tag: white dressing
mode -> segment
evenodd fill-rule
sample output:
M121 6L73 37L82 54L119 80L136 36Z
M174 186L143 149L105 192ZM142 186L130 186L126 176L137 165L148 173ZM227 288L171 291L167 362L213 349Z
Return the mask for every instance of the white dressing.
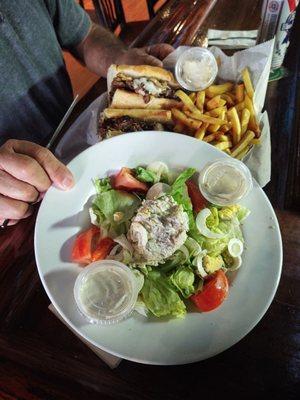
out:
M253 187L251 174L247 167L241 162L237 160L227 158L229 159L223 159L207 164L200 173L199 183L199 187L204 197L212 203L221 206L234 204L241 200Z
M135 276L129 268L123 264L112 260L106 260L93 263L84 269L79 275L76 280L74 290L74 294L77 305L81 312L93 323L104 323L108 324L117 322L126 317L132 310L135 304L139 290Z
M191 59L183 62L182 67L182 76L185 81L190 84L194 86L198 87L199 85L204 86L210 81L212 74L212 66L204 59L199 60L195 59Z

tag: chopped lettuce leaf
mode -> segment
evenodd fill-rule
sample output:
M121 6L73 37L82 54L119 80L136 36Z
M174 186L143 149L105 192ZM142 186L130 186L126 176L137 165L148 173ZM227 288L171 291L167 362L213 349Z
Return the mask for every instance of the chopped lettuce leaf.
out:
M215 207L209 207L209 209L211 212L211 214L207 217L206 222L207 227L212 230L214 230L219 224L219 220L218 209Z
M151 271L145 278L145 282L143 288L141 292L143 300L147 307L151 312L153 314L158 317L170 317L183 318L186 313L186 309L185 305L169 280L165 275L157 271Z
M233 238L237 238L243 241L243 237L242 232L239 225L239 222L236 217L233 217L232 220L221 220L218 225L212 228L215 232L219 233L223 233L225 236L220 239L214 239L204 238L202 246L203 249L207 250L207 254L214 257L219 256L227 247L229 240Z
M172 185L171 195L180 197L182 193L182 189L187 187L186 186L185 183L188 179L192 177L196 171L194 168L189 168L185 170L180 174Z
M138 298L135 304L133 311L135 311L141 315L147 317L148 315L148 310L141 296L138 296Z
M103 218L111 223L118 223L123 222L130 219L134 214L140 204L140 200L136 196L126 192L117 190L109 190L98 195L95 199L93 203L93 208L100 211ZM123 217L122 220L118 221L115 220L114 216L116 212L122 213Z
M132 269L133 274L134 273L136 280L137 287L139 292L142 290L144 283L144 279L145 279L143 274L137 269Z
M184 244L187 249L188 249L190 257L195 257L201 253L202 249L200 245L196 240L191 237L188 237L186 240L185 244Z
M112 190L105 191L95 197L92 206L93 212L96 216L98 225L107 230L108 235L113 238L119 235L127 233L128 228L127 223L134 214L140 204L140 200L134 195L126 192L110 189Z
M105 178L99 179L101 178L96 178L94 181L94 185L96 189L97 194L100 194L108 191L112 189L111 182L110 184L110 179L111 178L107 177Z
M179 268L178 268L169 278L172 284L177 288L184 298L187 298L191 296L195 291L194 286L194 282L195 278L193 270L189 267L188 266L184 266Z
M250 210L247 208L243 206L240 206L236 214L237 217L240 222L244 221L249 215L250 214Z
M135 173L135 176L139 181L149 183L153 183L157 182L157 175L154 171L148 170L142 167L138 167L134 169Z
M181 246L173 255L168 258L164 264L160 264L159 269L159 271L167 273L168 272L179 266L181 266L185 264L188 260L189 256L187 248L185 246Z
M189 168L181 173L177 178L171 187L171 193L170 193L176 202L183 207L184 211L187 213L189 220L189 230L188 235L197 241L201 245L203 240L203 236L199 232L196 226L193 211L192 203L188 193L187 187L185 183L187 180L193 176L195 172L195 168Z
M147 171L150 171L155 174L156 178L154 182L155 183L161 182L164 183L171 184L173 180L170 172L168 166L164 163L160 161L155 161L157 162L153 162L146 167Z

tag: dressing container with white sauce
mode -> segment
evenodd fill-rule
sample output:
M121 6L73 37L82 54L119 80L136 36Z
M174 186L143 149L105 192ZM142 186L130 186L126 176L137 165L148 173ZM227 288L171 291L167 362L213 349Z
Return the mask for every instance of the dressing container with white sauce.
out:
M247 166L240 161L232 158L220 159L206 164L200 173L199 182L199 188L203 196L211 203L221 206L232 205L243 199L253 188L253 182L251 173Z
M139 289L135 275L125 264L112 260L100 260L92 263L83 269L76 279L74 289L74 295L76 303L80 311L91 323L100 324L111 324L119 322L129 316L135 305L138 295Z
M211 85L216 78L218 71L218 66L215 57L208 49L199 47L192 47L181 54L178 59L175 66L175 73L178 83L184 88L191 91L199 91L204 89Z

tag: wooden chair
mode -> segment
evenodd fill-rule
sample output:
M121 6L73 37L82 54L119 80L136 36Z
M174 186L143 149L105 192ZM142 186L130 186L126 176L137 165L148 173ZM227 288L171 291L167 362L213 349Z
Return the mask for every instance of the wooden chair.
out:
M154 8L156 4L159 0L147 0L147 5L150 18L151 19L155 16L156 12L155 12Z
M120 31L122 31L126 24L124 12L122 6L121 1L116 0L93 0L93 4L96 12L96 14L99 20L100 24L104 26L113 32L115 32L118 27L120 27Z
M118 36L128 45L140 34L145 27L149 20L143 21L139 21L127 23L126 22L124 11L120 0L93 0L93 4L98 18L98 22L113 32Z

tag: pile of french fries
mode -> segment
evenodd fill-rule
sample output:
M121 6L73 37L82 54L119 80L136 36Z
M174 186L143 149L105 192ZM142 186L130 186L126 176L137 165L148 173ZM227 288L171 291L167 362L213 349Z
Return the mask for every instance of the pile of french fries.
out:
M175 132L188 134L213 145L217 148L224 151L233 157L240 159L244 157L252 146L260 143L260 128L254 111L253 100L254 91L248 69L246 67L242 72L243 82L238 84L228 82L217 85L212 85L203 91L193 92L189 95L180 90L176 92L177 97L183 102L181 109L172 109L172 115L175 123L174 130Z

